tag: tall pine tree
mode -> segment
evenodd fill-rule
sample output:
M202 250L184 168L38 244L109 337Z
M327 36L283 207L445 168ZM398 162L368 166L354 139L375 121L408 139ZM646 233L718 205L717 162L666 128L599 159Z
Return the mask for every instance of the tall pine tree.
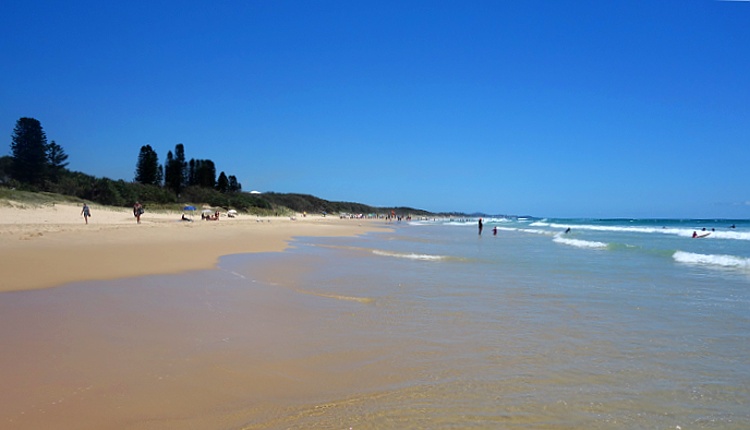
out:
M211 160L199 160L191 159L189 163L189 185L197 186L207 188L214 188L216 181L216 170L214 162Z
M136 167L135 177L135 181L142 184L153 185L160 185L162 180L162 170L158 162L158 155L149 144L141 147Z
M219 192L226 193L229 189L229 182L227 177L225 173L222 171L219 176L217 181L216 188Z
M241 185L238 181L235 175L229 175L228 178L228 188L229 192L240 192L242 189Z
M35 186L41 186L46 177L48 164L47 152L48 148L46 135L39 121L33 118L22 117L17 122L12 137L11 148L13 161L11 167L11 174L12 178L24 184Z

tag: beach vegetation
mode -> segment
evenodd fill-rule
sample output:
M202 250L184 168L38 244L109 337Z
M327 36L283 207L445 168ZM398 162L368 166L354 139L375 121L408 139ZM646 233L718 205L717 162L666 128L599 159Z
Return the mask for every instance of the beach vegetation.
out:
M271 210L273 208L270 202L258 196L247 193L230 193L232 192L223 193L215 189L203 187L192 186L185 189L181 197L186 202L196 203L202 205L204 204L213 207L221 207L227 209L234 209L240 211L249 211L254 208Z
M0 205L4 206L27 207L32 207L53 206L57 203L77 203L81 200L76 197L47 192L36 192L3 187L0 187Z
M13 159L9 156L2 156L0 159L0 184L8 184L11 180L11 171Z
M399 215L410 215L414 216L433 215L429 211L405 207L377 207L355 202L338 202L325 200L311 195L294 193L279 193L269 192L261 194L262 197L275 207L282 208L288 208L296 212L336 214L346 213L347 214L389 214L392 210Z

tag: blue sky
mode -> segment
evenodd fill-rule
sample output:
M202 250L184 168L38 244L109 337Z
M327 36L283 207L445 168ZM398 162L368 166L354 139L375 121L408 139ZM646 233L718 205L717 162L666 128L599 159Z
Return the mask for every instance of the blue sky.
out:
M147 1L121 2L13 0L0 5L0 127L5 129L7 144L0 146L0 155L10 154L10 136L17 120L25 115L40 120L47 134L68 152L71 170L132 181L140 146L151 144L162 163L177 143L184 143L187 158L212 159L219 170L236 176L246 190L308 193L330 200L353 201L380 206L410 206L428 210L520 214L554 217L750 217L750 2L705 0L603 1Z

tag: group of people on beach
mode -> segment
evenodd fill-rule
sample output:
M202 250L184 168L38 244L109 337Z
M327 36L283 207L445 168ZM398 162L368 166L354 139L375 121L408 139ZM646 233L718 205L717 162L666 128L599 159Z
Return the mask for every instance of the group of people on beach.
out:
M220 217L220 212L217 210L213 215L209 214L201 214L201 219L204 220L214 220L218 221Z

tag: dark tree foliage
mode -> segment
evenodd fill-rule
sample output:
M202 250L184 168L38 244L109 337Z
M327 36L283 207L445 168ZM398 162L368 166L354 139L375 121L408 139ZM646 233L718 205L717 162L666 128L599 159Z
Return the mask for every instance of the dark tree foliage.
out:
M71 172L66 170L62 173L59 181L49 185L49 191L61 194L77 197L102 204L118 206L131 207L135 201L165 204L177 202L176 196L171 191L156 185L148 185L120 180L115 181L108 178L99 178L79 172Z
M176 171L180 180L180 190L186 186L187 182L187 164L185 154L184 145L180 143L175 146L175 157Z
M228 177L228 188L229 192L240 192L242 189L241 185L238 181L236 177L237 176L231 175L229 176Z
M226 193L229 189L229 181L225 173L222 171L219 176L216 187L217 190L222 193Z
M174 156L172 151L168 151L164 165L164 184L167 188L172 189L174 188L175 177L174 166Z
M14 129L12 136L11 148L13 160L11 168L11 177L22 183L34 186L41 186L46 177L48 162L48 148L46 135L39 121L33 118L22 117L18 120Z
M68 155L65 153L64 149L53 140L52 140L47 148L47 160L49 168L53 170L58 172L65 168L69 164L66 160L68 159Z
M167 153L167 158L164 169L165 181L165 185L179 195L185 187L187 183L187 162L185 161L184 144L176 144L174 156L171 151Z
M162 180L162 170L159 164L157 154L149 144L141 147L136 167L135 176L135 182L146 185L160 185Z
M193 186L197 186L209 188L214 188L216 184L216 170L214 162L210 160L199 160L191 159L189 163L188 172L188 185Z
M196 184L195 173L195 167L196 161L195 159L191 159L188 164L188 172L187 177L188 175L187 181L188 187L197 185Z
M13 158L9 156L2 156L0 159L0 184L9 182L11 178L11 171L13 160Z
M67 161L68 157L63 148L53 140L50 143L47 148L47 172L46 176L45 189L49 189L50 185L59 181L68 163Z

